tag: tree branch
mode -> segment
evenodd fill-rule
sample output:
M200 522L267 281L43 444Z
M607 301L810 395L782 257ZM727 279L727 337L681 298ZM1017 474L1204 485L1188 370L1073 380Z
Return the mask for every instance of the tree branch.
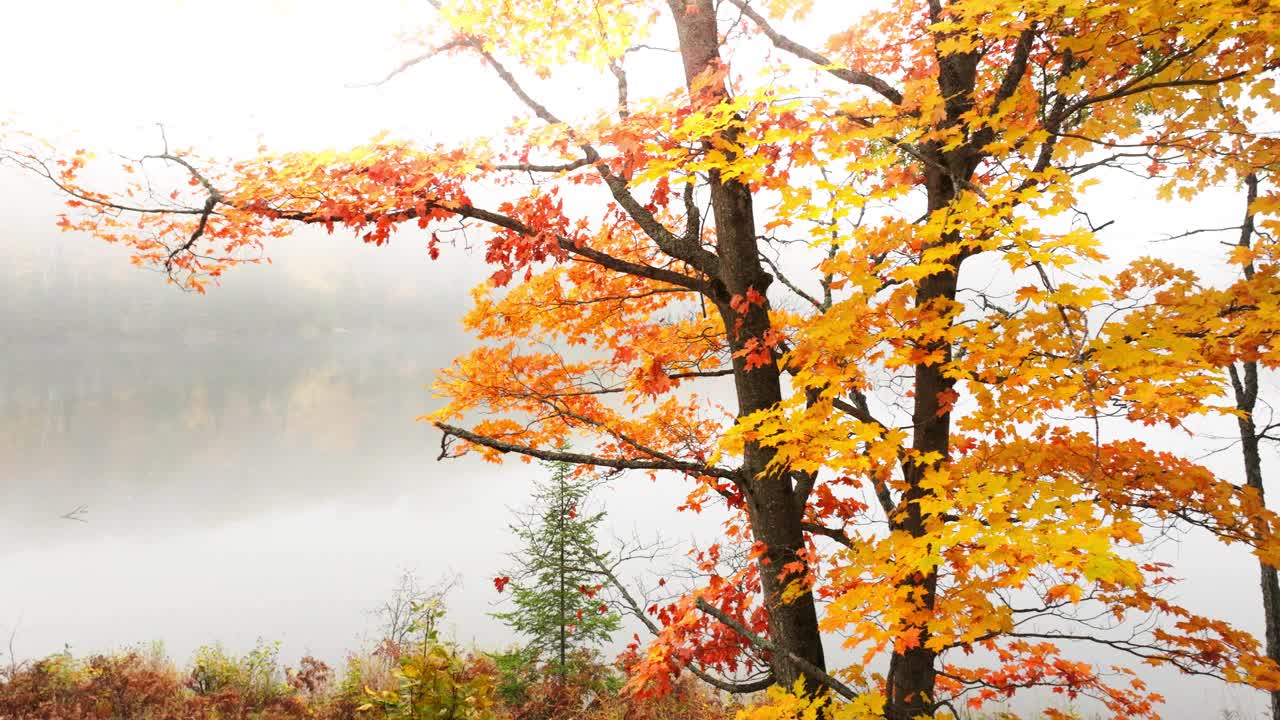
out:
M427 50L419 55L405 61L385 75L382 79L373 82L352 84L347 85L348 88L358 88L377 87L383 85L402 73L419 64L434 57L443 52L464 47L464 42L460 39L456 39L441 46Z
M701 293L706 293L711 290L705 281L666 269L623 260L586 246L577 244L565 237L556 237L557 243L567 253L578 256L619 273L643 277ZM535 236L539 233L519 220L503 214L468 205L451 206L429 201L416 208L410 208L381 213L369 213L359 219L369 223L376 222L379 217L385 217L394 222L402 222L439 210L464 218L476 220L527 236ZM331 218L311 212L286 212L263 210L273 218L311 224L320 224L332 222Z
M852 541L849 537L843 530L827 527L817 523L809 522L802 522L802 529L807 532L825 536L848 548L854 547Z
M603 576L618 592L629 613L640 621L655 637L660 635L661 629L644 611L640 604L612 570L605 566L601 559L596 557L597 569L593 571ZM733 694L748 694L764 690L773 685L775 681L772 672L754 681L736 682L717 677L699 668L690 665L686 668L702 681L723 691Z
M743 624L699 597L696 602L697 608L732 629L757 648L777 654L784 654L804 672L808 674L811 678L820 682L836 693L850 700L857 698L857 693L849 687L797 654L780 649L776 644L754 633Z
M467 37L461 40L479 54L517 98L541 120L549 125L565 127L573 140L583 151L587 162L595 167L616 201L659 248L669 255L686 263L709 277L718 276L719 260L714 253L702 246L698 239L674 234L629 191L626 178L614 173L594 146L577 138L571 127L530 95L508 69L490 52L479 38ZM439 10L438 0L428 0ZM626 91L624 84L619 91Z
M848 83L869 88L897 106L903 102L902 94L880 78L865 72L849 68L838 67L829 59L817 52L794 41L780 33L769 23L767 19L750 7L747 0L728 0L757 26L776 47L808 61L820 67L830 74Z
M546 173L558 173L567 172L587 166L591 164L587 159L583 158L568 163L554 164L520 163L512 164L499 164L491 166L493 170Z
M433 424L444 433L441 443L441 460L451 457L448 453L448 437L453 436L473 444L483 446L504 453L511 452L552 462L562 461L574 464L611 468L617 470L666 470L701 476L718 477L737 481L737 473L728 469L677 460L668 461L621 458L608 458L580 453L531 447L492 438L449 424L437 422Z

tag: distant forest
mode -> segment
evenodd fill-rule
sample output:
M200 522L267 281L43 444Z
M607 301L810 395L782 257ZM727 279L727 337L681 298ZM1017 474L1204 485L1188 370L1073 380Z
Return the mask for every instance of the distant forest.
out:
M210 295L195 299L120 262L121 249L115 248L108 263L93 254L68 252L69 238L58 238L50 223L49 240L9 239L0 244L0 287L4 287L4 310L0 317L0 342L9 347L24 343L91 343L102 348L154 340L198 344L240 337L318 337L342 331L399 333L428 331L439 321L457 325L457 313L433 315L426 296L405 279L382 282L348 263L307 287L293 275L267 268L239 273ZM431 273L424 254L415 275Z

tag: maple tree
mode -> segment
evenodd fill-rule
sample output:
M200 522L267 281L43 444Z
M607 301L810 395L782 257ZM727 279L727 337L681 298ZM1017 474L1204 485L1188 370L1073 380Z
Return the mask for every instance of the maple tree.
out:
M1260 447L1261 441L1265 439L1275 440L1276 422L1259 423L1254 415L1258 407L1260 383L1260 362L1256 357L1246 356L1237 361L1234 357L1227 367L1236 409L1242 414L1237 418L1241 450L1247 487L1257 493L1258 501L1265 505L1265 494ZM1280 664L1280 580L1276 567L1259 560L1261 598L1264 621L1266 654L1274 661ZM1260 182L1256 172L1250 172L1243 177L1246 188L1246 207L1236 247L1245 253L1251 252L1256 230L1252 204L1257 201ZM1254 260L1246 255L1241 270L1246 280L1252 280L1258 272ZM1273 720L1280 720L1280 690L1271 690L1271 712Z
M224 164L170 148L123 168L134 177L164 165L189 183L159 197L145 181L108 193L82 179L91 155L12 157L72 195L63 227L128 245L136 263L163 268L175 283L197 291L300 223L352 230L377 245L410 228L427 232L431 257L480 228L491 275L464 321L481 343L437 380L448 405L428 418L446 434L442 455L507 453L603 469L684 475L692 483L689 510L719 498L730 512L725 541L744 543L754 563L717 575L719 546L703 551L708 584L657 613L660 635L633 667L633 690L664 689L683 665L733 673L748 650L768 656L778 707L830 706L837 717L917 717L997 701L1033 685L1097 698L1118 717L1154 717L1157 698L1133 672L1070 658L1072 648L1096 646L1133 660L1280 690L1280 668L1251 635L1169 599L1170 567L1140 560L1142 547L1167 523L1191 523L1253 550L1266 568L1280 562L1276 520L1252 478L1243 488L1139 437L1143 425L1182 429L1190 416L1249 417L1223 395L1227 368L1276 365L1280 193L1261 191L1249 206L1258 234L1231 255L1244 277L1225 288L1206 283L1174 257L1146 257L1114 269L1087 212L1090 185L1118 169L1149 178L1163 197L1190 202L1214 186L1249 177L1268 189L1278 163L1275 139L1259 129L1280 107L1274 88L1280 11L1266 0L896 0L848 19L824 44L799 39L807 12L849 12L845 3L810 0L532 0L521 3L450 0L400 73L427 62L480 63L526 110L504 137L461 147L426 147L382 137L351 151L271 154ZM568 65L602 89L591 109L561 117L544 97ZM822 633L840 632L858 662L828 673ZM559 449L570 435L588 452Z
M1275 441L1278 424L1272 419L1258 419L1259 404L1266 401L1261 397L1262 379L1267 367L1253 354L1219 354L1206 347L1208 358L1227 363L1225 367L1231 390L1230 399L1236 411L1237 437L1246 487L1255 494L1259 503L1265 505L1265 488L1263 480L1262 445L1265 440ZM1187 234L1230 232L1238 233L1235 242L1230 244L1245 285L1231 288L1242 296L1232 302L1247 306L1252 289L1248 285L1257 275L1259 268L1252 253L1255 236L1259 231L1256 222L1256 210L1261 183L1258 173L1245 166L1246 173L1241 179L1245 191L1243 219L1239 225L1222 228L1196 228ZM1263 560L1259 560L1261 601L1266 655L1280 664L1280 580L1276 567ZM1280 720L1280 690L1271 690L1270 707L1273 720Z

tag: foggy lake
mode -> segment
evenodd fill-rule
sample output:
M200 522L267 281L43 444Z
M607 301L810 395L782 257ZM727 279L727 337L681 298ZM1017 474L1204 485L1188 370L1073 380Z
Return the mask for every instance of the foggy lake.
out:
M509 509L526 504L528 483L541 469L518 462L493 465L470 459L438 462L440 433L415 419L432 408L431 377L468 346L459 319L469 285L483 277L464 254L454 266L427 263L415 244L365 249L357 241L314 234L283 250L291 262L249 268L205 296L180 293L153 274L131 268L122 252L52 232L36 215L0 245L0 281L6 289L0 328L0 470L5 486L0 532L0 653L12 632L18 658L38 657L70 646L78 655L160 640L180 663L200 644L219 643L241 652L258 640L281 641L285 659L311 652L334 664L377 628L370 611L386 599L405 569L427 584L455 574L463 580L450 599L449 627L466 629L460 641L497 648L513 641L508 630L488 615L497 597L491 584L512 545ZM639 481L612 521L624 533L635 518L624 509L661 507L670 515L682 488Z

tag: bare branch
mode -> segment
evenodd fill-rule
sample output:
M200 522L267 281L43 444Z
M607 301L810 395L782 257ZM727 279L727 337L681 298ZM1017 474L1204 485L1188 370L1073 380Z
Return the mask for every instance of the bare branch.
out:
M802 299L821 311L823 308L823 303L794 284L766 254L762 252L758 255L770 268L773 272L774 276L780 280L785 286Z
M367 83L347 84L347 88L357 88L378 87L388 82L397 76L417 65L447 51L464 47L465 43L458 38L450 42L435 48L431 48L419 55L405 61L400 65L392 70L380 80Z
M811 62L832 75L848 83L869 88L896 105L901 104L903 99L902 94L880 78L865 72L853 69L838 67L834 62L817 52L794 41L774 29L767 19L750 7L747 0L728 0L735 6L759 28L776 47Z

